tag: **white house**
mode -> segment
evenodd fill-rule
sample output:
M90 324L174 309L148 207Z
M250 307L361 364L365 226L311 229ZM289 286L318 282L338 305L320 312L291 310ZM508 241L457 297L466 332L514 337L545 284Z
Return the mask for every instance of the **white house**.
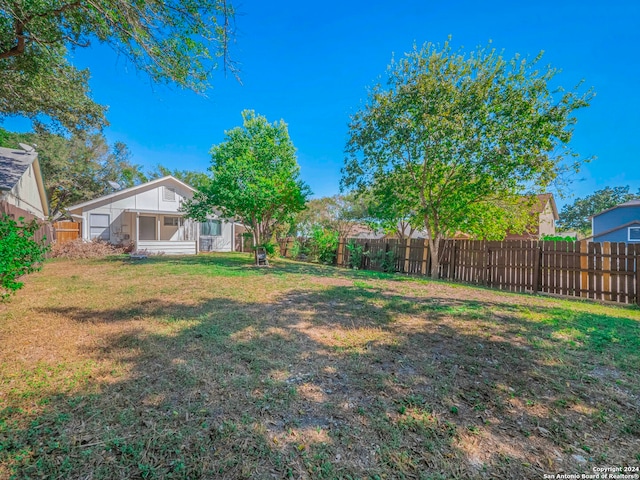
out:
M221 218L214 212L206 222L201 223L184 218L184 213L180 211L183 201L192 198L196 190L170 175L146 183L112 193L68 208L69 212L73 218L82 223L82 238L87 241L98 239L115 244L133 244L136 251L145 251L151 253L178 254L194 254L200 251L233 251L235 246L235 223Z
M23 216L28 219L34 217L40 220L45 220L49 214L48 203L37 154L33 149L29 150L0 148L0 204L3 204L2 212L13 214L16 218Z

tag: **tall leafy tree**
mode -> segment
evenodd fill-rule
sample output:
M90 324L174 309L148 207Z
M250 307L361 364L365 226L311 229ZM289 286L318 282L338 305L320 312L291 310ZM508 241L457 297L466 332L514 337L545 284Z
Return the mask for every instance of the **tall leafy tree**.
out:
M123 189L147 180L140 166L132 163L129 151L125 144L118 142L110 146L101 133L85 134L77 134L67 137L50 132L37 124L34 133L15 133L0 129L0 146L11 148L18 148L18 143L33 144L37 146L38 156L49 201L51 218L56 219L64 215L67 207L77 203L95 198L113 191L108 181L117 182Z
M533 59L516 56L508 60L494 50L483 48L471 53L454 51L447 41L442 47L431 44L417 47L389 66L386 84L374 86L364 107L351 118L342 185L348 189L365 190L373 187L377 196L390 199L395 195L411 200L404 211L420 221L427 233L432 254L432 276L437 276L439 267L438 246L440 240L461 231L485 238L502 238L507 230L523 230L528 222L523 217L526 207L517 195L528 190L544 190L551 182L559 180L566 169L578 169L581 161L569 146L576 119L573 112L588 105L593 93L561 90L551 86L557 71L540 65L541 55Z
M293 144L289 136L287 125L282 121L271 123L264 117L246 109L242 114L244 126L225 131L225 140L212 148L211 180L196 193L193 200L185 205L186 213L194 219L204 220L209 213L216 209L226 218L239 218L253 233L254 246L269 242L277 225L290 222L294 215L304 209L306 200L310 193L309 187L299 178L299 169Z
M620 186L618 187L606 187L582 198L576 199L573 203L565 205L561 210L557 224L558 228L562 230L575 230L585 235L591 234L591 222L589 217L602 211L633 199L640 198L640 189L636 194L632 194L629 190L629 186Z
M233 11L227 0L169 0L165 1L145 0L134 1L122 0L0 0L0 115L23 115L34 118L44 114L65 128L82 130L103 125L105 109L91 99L88 85L89 71L76 69L69 61L68 48L88 47L93 39L108 44L140 70L148 73L152 80L159 82L170 82L201 92L207 87L210 74L222 56L224 65L233 67L227 56Z

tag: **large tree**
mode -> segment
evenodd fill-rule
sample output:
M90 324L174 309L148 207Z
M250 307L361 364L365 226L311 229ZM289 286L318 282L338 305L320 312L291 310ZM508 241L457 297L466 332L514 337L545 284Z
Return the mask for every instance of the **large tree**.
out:
M372 89L364 107L351 118L342 186L349 189L364 190L374 188L381 198L414 199L406 205L406 214L423 225L428 235L432 258L432 276L437 276L439 267L438 246L440 240L459 231L486 238L502 238L507 230L524 229L526 224L521 213L527 210L518 196L528 190L542 191L568 168L578 169L580 162L568 145L576 122L574 111L589 104L592 92L564 91L554 87L556 70L540 65L541 55L533 59L517 56L508 60L494 50L483 48L469 54L452 50L448 42L441 47L431 44L416 48L389 66L387 82Z
M591 222L589 217L602 211L633 199L640 198L640 189L635 195L629 192L629 186L621 186L619 187L606 187L582 198L576 199L573 203L565 205L561 210L557 227L562 230L575 230L585 235L591 234Z
M233 11L226 0L137 0L0 0L0 117L10 115L23 115L32 118L44 115L63 127L82 130L91 127L100 127L105 123L104 108L91 99L88 85L89 71L76 69L69 61L68 48L87 47L94 40L108 44L125 57L137 68L149 74L152 80L159 82L170 82L199 91L206 89L211 71L216 67L218 57L223 56L225 65L230 65L227 55Z
M75 134L67 137L49 132L40 125L36 124L35 133L13 133L0 128L0 146L17 149L19 143L34 144L36 145L50 207L50 215L53 220L65 215L66 208L74 204L95 198L113 191L109 181L118 183L123 189L147 180L139 165L132 163L129 151L124 143L118 142L110 146L101 133L85 134Z
M269 242L277 225L291 221L293 216L305 208L305 203L310 191L308 187L299 177L299 168L296 158L295 148L289 136L288 129L284 121L269 123L265 117L246 110L242 112L243 126L234 128L225 132L225 140L212 148L211 180L196 193L193 200L184 206L188 215L199 220L204 220L208 214L217 209L227 218L237 218L250 229L256 246Z

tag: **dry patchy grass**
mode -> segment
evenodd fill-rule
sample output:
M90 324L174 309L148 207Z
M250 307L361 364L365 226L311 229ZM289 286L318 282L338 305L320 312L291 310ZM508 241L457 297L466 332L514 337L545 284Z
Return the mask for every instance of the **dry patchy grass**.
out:
M41 272L28 278L26 287L0 313L0 478L426 478L542 478L543 473L590 472L593 466L640 464L640 310L495 292L476 288L282 261L267 269L252 268L248 256L230 254L134 261L119 258L51 261Z

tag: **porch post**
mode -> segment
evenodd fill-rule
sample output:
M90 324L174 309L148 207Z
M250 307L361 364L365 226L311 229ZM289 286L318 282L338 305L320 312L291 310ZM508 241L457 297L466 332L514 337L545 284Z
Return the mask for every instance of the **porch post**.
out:
M156 241L159 241L160 239L160 216L156 217L157 228L156 235Z
M135 243L135 249L138 250L139 240L139 213L137 212L135 213L136 219L136 224Z
M231 224L231 252L235 252L235 221L232 221Z

